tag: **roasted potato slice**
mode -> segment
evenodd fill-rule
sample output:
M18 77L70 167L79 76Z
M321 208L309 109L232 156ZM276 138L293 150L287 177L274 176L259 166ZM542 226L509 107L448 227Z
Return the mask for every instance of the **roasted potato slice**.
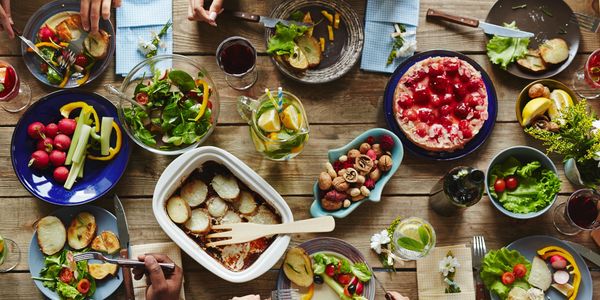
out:
M207 199L208 187L202 180L194 179L187 182L181 189L181 197L185 199L191 207L196 207L200 205Z
M305 34L297 38L296 42L298 46L302 51L306 57L308 61L308 68L313 68L317 66L320 62L322 58L322 54L320 45L318 41L313 37Z
M540 55L540 51L537 49L528 49L528 53L522 58L517 61L518 66L530 72L537 73L543 72L547 70L546 63L542 59Z
M57 253L63 249L65 243L67 238L66 229L61 220L54 216L48 216L39 220L36 225L37 235L37 241L41 251L43 253L46 255L53 255Z
M546 63L551 64L557 64L561 63L566 60L569 56L569 47L566 41L560 38L556 38L554 39L548 40L542 44L539 48L540 54L542 58Z
M221 218L219 223L222 224L230 224L241 223L242 221L241 217L236 213L230 210L228 210L222 218Z
M213 197L207 201L207 207L209 214L213 217L218 218L224 216L228 209L228 205L224 200L217 196Z
M231 176L226 176L219 174L212 179L211 184L216 193L224 200L228 200L229 201L235 199L239 196L240 192L239 186L235 177Z
M261 205L258 209L255 215L249 216L247 217L249 221L249 222L253 223L262 224L278 224L279 222L276 214L271 211L266 205Z
M167 213L173 222L180 224L186 222L190 217L191 213L191 209L187 201L179 196L172 196L167 202L166 207Z
M94 215L88 212L82 212L73 218L67 231L68 238L68 242L69 246L73 249L78 250L82 249L86 247L91 243L94 238L96 233L97 227L96 221Z
M210 231L211 225L211 217L206 209L198 208L191 211L191 217L183 224L190 232L199 234L204 233Z
M234 206L240 213L248 215L253 214L256 210L258 206L251 192L246 191L242 191L239 198L235 201L233 203Z
M290 281L299 286L304 287L308 287L313 284L313 272L312 267L311 260L309 256L305 251L305 250L299 247L291 247L288 251L285 257L283 267L284 272L286 276Z
M89 263L88 266L88 270L90 274L93 278L97 280L101 280L105 278L109 275L115 276L119 267L115 264L107 263L98 263L100 264L93 263Z
M108 254L114 254L120 250L120 245L118 237L113 232L109 231L103 231L100 235L96 236L92 242L91 246L93 250L104 252Z
M90 33L83 42L84 46L87 51L93 58L98 59L103 59L107 56L109 48L110 42L110 35L103 30L100 30L96 33Z

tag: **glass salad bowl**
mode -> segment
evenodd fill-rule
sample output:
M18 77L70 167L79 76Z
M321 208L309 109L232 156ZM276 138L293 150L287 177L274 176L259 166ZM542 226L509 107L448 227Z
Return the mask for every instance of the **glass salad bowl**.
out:
M214 83L207 71L195 61L182 55L169 54L156 56L145 60L137 65L130 71L119 89L109 85L105 86L111 94L118 97L118 116L128 136L141 147L151 152L164 155L178 155L194 148L203 143L211 134L216 126L219 113L219 97Z

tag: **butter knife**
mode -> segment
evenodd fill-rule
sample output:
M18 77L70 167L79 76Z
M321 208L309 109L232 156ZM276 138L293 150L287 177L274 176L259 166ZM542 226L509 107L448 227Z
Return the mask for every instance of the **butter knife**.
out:
M466 17L452 15L438 10L428 9L426 16L427 19L437 19L446 21L461 25L472 27L480 28L487 34L509 37L516 38L529 38L534 36L534 33L509 28L489 23L479 20Z
M264 16L256 15L245 12L234 11L230 13L235 17L241 19L245 21L257 23L262 23L265 27L270 28L274 28L277 23L281 23L284 25L288 26L291 24L302 26L312 26L312 24L298 22L268 17Z
M568 241L565 242L573 248L574 248L576 252L591 262L598 266L600 266L600 254L599 254L588 248L584 246L574 242Z
M40 49L30 40L23 36L21 32L13 25L12 28L15 33L24 44L31 48L34 54L45 63L47 64L49 68L53 69L56 72L61 75L63 75L63 72L59 70L49 61L44 57Z

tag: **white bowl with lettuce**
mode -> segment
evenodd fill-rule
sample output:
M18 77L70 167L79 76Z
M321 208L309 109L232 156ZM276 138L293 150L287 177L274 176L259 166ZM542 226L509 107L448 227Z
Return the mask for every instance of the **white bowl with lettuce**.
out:
M548 211L556 201L561 184L556 167L552 161L542 152L534 148L526 146L515 146L506 149L497 154L489 164L486 174L486 191L493 205L504 214L510 217L518 219L530 219L541 215ZM504 189L502 183L496 181L504 181Z

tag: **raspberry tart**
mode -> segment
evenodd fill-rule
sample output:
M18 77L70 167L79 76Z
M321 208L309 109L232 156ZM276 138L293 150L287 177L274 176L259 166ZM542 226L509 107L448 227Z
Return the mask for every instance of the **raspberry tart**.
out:
M394 93L393 109L397 123L408 139L416 145L429 151L436 152L451 152L463 148L469 141L475 137L488 118L488 97L484 82L480 73L469 63L456 57L444 57L438 56L427 58L410 67L399 81Z

